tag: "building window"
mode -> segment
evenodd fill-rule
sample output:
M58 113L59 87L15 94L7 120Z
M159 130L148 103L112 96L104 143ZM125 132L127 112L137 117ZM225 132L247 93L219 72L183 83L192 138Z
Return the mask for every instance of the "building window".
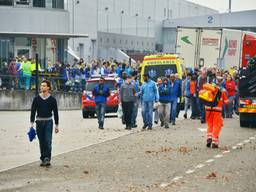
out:
M64 0L52 0L52 4L53 8L62 9L64 9Z
M120 40L120 44L122 44L122 40Z
M109 38L107 38L107 43L109 43Z
M104 41L102 40L104 39L100 38L100 42Z
M16 0L16 4L19 5L29 5L30 4L30 0Z
M113 39L113 44L116 44L116 39Z
M129 41L125 40L125 44L129 43L127 42Z
M12 6L13 4L13 0L0 0L0 5L8 6Z
M133 41L131 41L131 45L133 45Z
M33 0L33 7L45 7L45 0Z
M142 46L144 46L144 42L142 42Z
M60 9L64 9L64 0L33 0L33 6L36 7L42 7L53 8Z
M15 40L15 45L18 46L31 46L31 38L23 37L16 37Z

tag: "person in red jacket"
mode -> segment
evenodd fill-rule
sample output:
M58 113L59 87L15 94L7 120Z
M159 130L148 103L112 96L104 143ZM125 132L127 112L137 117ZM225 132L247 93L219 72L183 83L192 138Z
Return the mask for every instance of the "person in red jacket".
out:
M218 148L219 142L219 136L221 129L223 125L222 110L223 105L228 103L229 102L226 91L224 88L221 88L221 84L223 80L223 78L221 77L217 77L216 80L216 84L219 89L221 92L221 94L216 107L206 106L205 105L206 115L206 121L208 126L207 131L207 143L206 145L207 147Z
M226 105L227 118L232 118L234 105L234 101L236 94L236 84L231 75L229 74L227 77L227 79L225 83L225 85L227 92L229 101L228 105Z

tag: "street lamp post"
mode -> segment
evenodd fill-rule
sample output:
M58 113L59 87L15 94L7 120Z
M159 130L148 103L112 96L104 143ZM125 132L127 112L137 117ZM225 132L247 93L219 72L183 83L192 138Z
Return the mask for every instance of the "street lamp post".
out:
M232 0L229 0L229 13L231 13L232 4Z
M123 19L122 21L123 18L122 17L124 13L124 10L122 10L121 13L120 22L121 20L120 25L120 33L124 32L123 31L123 29L121 28L123 28L122 24L123 26Z
M138 35L138 18L139 14L137 13L135 14L136 20L136 35Z
M79 4L81 2L78 0L73 0L72 3L72 32L74 35L75 31L75 4ZM74 37L72 40L72 48L74 51Z
M107 31L109 34L109 16L108 12L109 8L107 7L105 7L106 19Z
M149 21L151 20L151 16L148 16L147 21L147 36L149 36Z

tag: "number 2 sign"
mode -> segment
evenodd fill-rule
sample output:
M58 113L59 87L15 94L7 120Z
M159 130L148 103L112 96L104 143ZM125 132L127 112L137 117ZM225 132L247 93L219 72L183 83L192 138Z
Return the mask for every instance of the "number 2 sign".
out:
M214 19L213 16L208 16L208 23L211 24L212 24Z

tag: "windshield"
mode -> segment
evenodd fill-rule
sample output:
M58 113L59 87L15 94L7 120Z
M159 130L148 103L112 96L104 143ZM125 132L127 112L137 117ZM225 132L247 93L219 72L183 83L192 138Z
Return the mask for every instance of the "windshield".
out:
M86 87L86 91L93 91L94 87L98 84L98 81L89 81L88 83L87 81ZM110 91L115 90L116 90L115 83L116 85L116 81L112 80L107 80L106 79L105 84L107 84L110 90Z
M150 66L145 66L145 68L144 73L148 73L150 77L153 81L156 81L158 77L164 77L173 73L177 73L177 70L176 65L154 65Z

